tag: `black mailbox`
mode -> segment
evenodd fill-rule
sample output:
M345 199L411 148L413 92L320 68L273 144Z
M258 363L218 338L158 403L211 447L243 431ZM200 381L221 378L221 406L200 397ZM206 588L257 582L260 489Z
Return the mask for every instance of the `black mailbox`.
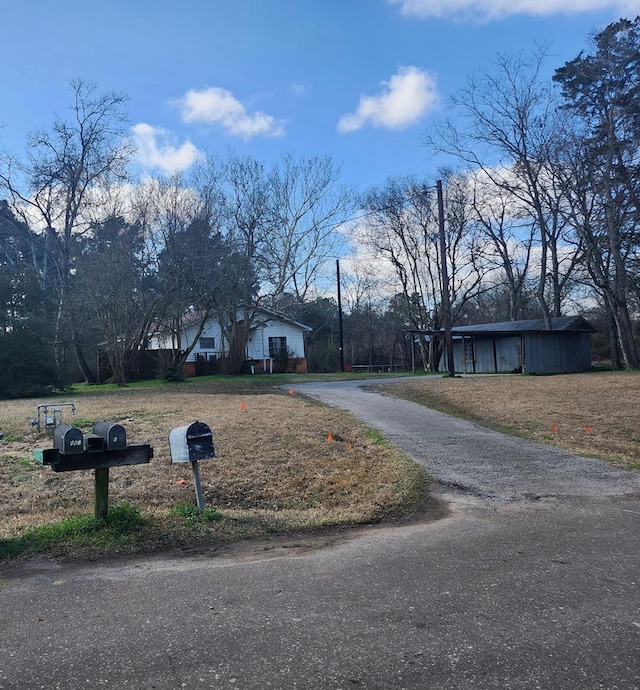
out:
M196 461L215 457L215 451L213 441L213 436L209 426L201 422L197 421L187 426L172 429L169 435L169 441L171 457L171 462L185 462Z
M107 450L122 450L127 448L126 432L123 426L105 421L99 421L94 424L93 429L94 434L104 439L104 448Z
M83 433L80 429L64 424L60 424L54 429L53 440L54 446L62 455L76 454L84 452L84 442Z

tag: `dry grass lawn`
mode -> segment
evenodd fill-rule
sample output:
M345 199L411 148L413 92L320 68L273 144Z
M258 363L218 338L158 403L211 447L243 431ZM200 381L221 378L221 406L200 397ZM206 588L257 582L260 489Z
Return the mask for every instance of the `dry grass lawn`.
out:
M177 385L68 396L77 406L75 418L66 410L64 421L90 432L93 421L106 420L124 425L128 442L150 443L155 455L148 465L110 468L110 505L122 500L133 504L147 517L154 520L166 543L181 538L229 541L266 534L372 522L394 518L416 509L425 497L427 480L424 471L346 414L309 402L298 395L285 392L256 395L222 395L200 392ZM33 461L33 449L52 446L51 438L28 426L28 420L36 415L36 404L45 400L0 401L0 428L5 438L0 443L0 539L16 538L25 528L80 514L93 514L94 475L93 471L56 472ZM171 465L167 435L171 429L197 420L207 423L213 431L217 458L199 462L206 505L222 513L224 519L196 527L199 531L176 535L170 511L175 505L196 502L190 463Z
M486 376L453 378L429 377L422 380L385 385L384 391L407 398L439 410L474 420L483 425L540 442L554 445L583 454L603 458L627 468L640 469L640 373L615 372L563 375L543 377L513 376Z
M126 533L101 548L98 535L89 543L75 544L76 532L43 548L55 556L80 557L132 552L215 543L222 544L249 538L377 522L404 517L417 511L437 517L441 508L427 496L428 479L424 470L349 415L284 392L251 393L249 389L231 393L217 382L199 382L189 385L167 385L80 393L60 401L73 400L77 409L75 418L65 411L65 421L90 432L93 422L104 419L124 425L130 442L149 443L155 455L149 464L110 469L110 506L122 501L141 512L142 526L135 535ZM551 377L486 376L451 379L435 376L384 385L383 391L517 435L608 460L628 468L640 469L640 373L592 373ZM0 401L0 488L0 553L29 533L29 527L47 525L66 518L94 514L94 473L90 471L56 473L33 460L34 448L52 446L51 438L28 426L40 400ZM199 520L175 508L194 506L195 496L190 465L170 463L168 436L170 429L198 420L209 424L214 434L217 458L199 462L206 504L217 512L211 521Z

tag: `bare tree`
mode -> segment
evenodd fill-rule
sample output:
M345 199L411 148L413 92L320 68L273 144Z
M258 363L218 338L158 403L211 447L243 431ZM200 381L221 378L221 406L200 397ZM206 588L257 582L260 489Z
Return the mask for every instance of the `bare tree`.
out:
M383 189L372 189L363 197L362 204L367 214L364 226L364 236L375 257L382 258L392 266L400 291L406 325L414 329L439 331L444 323L442 300L442 269L439 248L439 229L434 188L410 178L388 180ZM446 187L445 202L447 259L452 313L454 317L475 293L482 280L484 270L472 223L471 207L464 184L452 175ZM424 336L420 346L425 351L429 351L429 361L432 369L438 366L441 343L435 339L428 340Z
M94 377L82 350L81 315L73 312L72 279L74 260L74 238L89 229L88 211L94 203L93 192L125 178L127 165L132 151L124 132L126 96L116 93L97 94L95 85L79 78L71 82L73 101L68 119L56 118L50 130L35 132L28 137L26 160L18 161L5 154L0 171L0 183L9 195L14 212L45 236L45 249L38 270L44 285L54 285L58 296L58 316L56 322L57 359L60 366L64 344L70 341L85 379L92 382Z
M495 72L478 72L469 78L467 87L453 98L453 106L465 116L469 126L462 130L449 121L426 137L426 144L432 149L450 154L474 171L481 171L483 176L495 189L497 195L505 193L516 213L523 211L528 215L536 231L538 254L536 294L543 317L549 328L551 315L560 315L564 288L569 285L570 274L575 266L575 259L566 260L567 248L562 252L559 247L564 227L559 208L563 201L560 187L554 184L551 151L561 131L556 98L552 90L541 81L540 72L545 56L543 52L532 61L499 55ZM553 291L550 308L548 297L549 288ZM529 242L525 233L521 241Z
M473 208L476 216L478 232L486 241L487 245L484 250L486 260L499 276L494 282L505 286L509 303L509 320L523 319L523 296L530 274L531 256L535 234L535 228L529 217L514 205L510 194L483 180L481 175L474 175L471 181L473 188Z
M270 212L269 229L262 255L265 268L264 276L266 283L263 287L273 299L287 291L293 293L299 301L303 302L327 258L336 256L339 237L336 230L351 214L353 194L339 184L340 168L327 156L295 157L289 154L283 156L279 165L275 165L269 175Z
M245 282L237 281L236 300L220 318L230 346L229 361L232 369L239 369L252 324L257 313L255 307L262 303L272 307L278 306L285 294L300 304L307 298L327 258L336 255L339 238L337 228L349 215L352 195L339 184L339 169L328 156L299 157L287 154L268 171L262 163L250 157L230 153L223 163L211 157L201 163L195 178L195 187L200 197L216 198L223 210L219 221L223 237L235 254L235 265L249 277Z

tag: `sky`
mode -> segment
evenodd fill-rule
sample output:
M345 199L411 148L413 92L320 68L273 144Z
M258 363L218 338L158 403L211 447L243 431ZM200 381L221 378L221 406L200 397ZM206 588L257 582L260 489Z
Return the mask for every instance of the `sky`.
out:
M342 167L342 182L361 190L380 185L390 176L411 175L434 179L444 161L433 157L423 143L429 128L449 114L451 96L463 88L475 70L491 71L497 55L533 55L539 45L549 45L548 75L589 47L589 36L621 17L633 18L640 13L639 0L109 0L0 0L0 85L0 150L23 158L28 133L51 125L56 116L67 117L72 103L70 81L77 78L96 83L98 92L116 91L128 95L129 133L137 144L136 171L150 175L188 169L203 151L224 156L230 151L271 164L287 153L303 156L328 155Z

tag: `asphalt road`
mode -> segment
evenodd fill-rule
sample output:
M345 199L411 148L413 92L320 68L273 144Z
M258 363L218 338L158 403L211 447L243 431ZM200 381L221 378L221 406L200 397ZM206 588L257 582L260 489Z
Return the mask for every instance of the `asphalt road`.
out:
M346 539L340 535L258 543L220 553L187 558L162 558L71 566L35 561L0 578L0 689L9 688L501 688L640 688L640 474L615 471L601 463L515 440L351 384L306 384L297 391L353 411L424 464L437 480L436 492L450 507L449 516L437 522L361 530Z

